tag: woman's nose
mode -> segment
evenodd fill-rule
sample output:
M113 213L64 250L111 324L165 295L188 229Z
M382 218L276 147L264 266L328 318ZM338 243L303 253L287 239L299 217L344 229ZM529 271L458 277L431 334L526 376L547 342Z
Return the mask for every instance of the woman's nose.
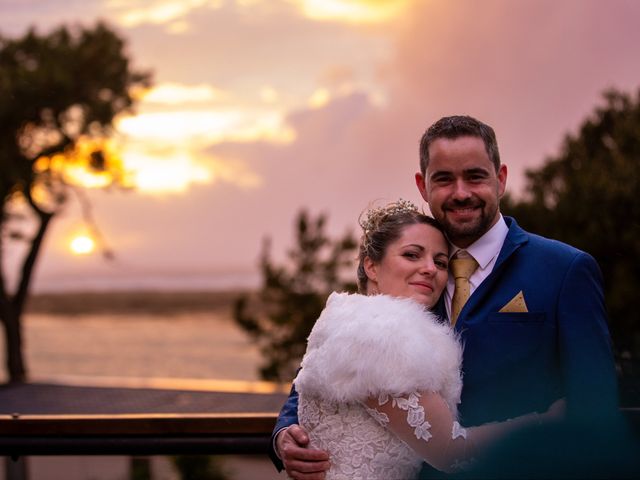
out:
M433 261L431 260L425 260L427 261L423 262L420 268L420 273L426 275L431 275L436 272L436 267Z

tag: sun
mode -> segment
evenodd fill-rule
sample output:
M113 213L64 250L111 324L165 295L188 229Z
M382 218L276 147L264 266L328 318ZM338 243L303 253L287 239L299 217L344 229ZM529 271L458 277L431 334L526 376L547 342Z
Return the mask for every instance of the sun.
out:
M71 240L69 247L72 253L78 255L86 255L92 253L95 249L95 241L90 237L86 235L78 235Z

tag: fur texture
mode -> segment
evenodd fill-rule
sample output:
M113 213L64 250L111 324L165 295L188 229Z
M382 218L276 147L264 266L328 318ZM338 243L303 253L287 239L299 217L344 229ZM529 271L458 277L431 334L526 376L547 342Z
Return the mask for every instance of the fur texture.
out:
M449 405L452 412L456 412L462 386L461 375L462 347L450 326L439 323L435 315L413 300L396 298L384 295L367 296L356 294L332 293L328 299L326 306L309 335L307 350L302 362L302 367L295 381L296 389L300 394L337 402L356 402L384 393L398 395L418 391L430 391L439 393Z

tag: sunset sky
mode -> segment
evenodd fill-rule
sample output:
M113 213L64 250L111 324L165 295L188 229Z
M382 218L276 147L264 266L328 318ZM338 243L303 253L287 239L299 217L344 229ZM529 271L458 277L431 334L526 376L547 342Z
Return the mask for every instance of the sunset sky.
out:
M153 71L154 87L141 100L134 115L117 119L119 149L138 189L128 192L90 190L94 217L115 258L108 263L91 250L90 240L76 238L86 232L78 203L72 198L63 216L53 224L37 272L35 290L67 288L173 286L221 286L215 280L246 284L253 277L263 236L271 236L277 257L291 245L293 219L300 208L328 213L331 233L357 228L356 217L374 200L378 204L401 197L421 203L412 177L418 166L417 145L422 132L442 115L471 114L495 127L503 161L509 167L508 190L517 195L522 190L524 169L537 166L560 148L564 135L575 130L609 87L634 92L640 85L640 2L633 0L21 0L0 0L0 34L10 37L21 35L32 25L42 34L62 24L92 25L101 18L128 41L128 52L136 68Z

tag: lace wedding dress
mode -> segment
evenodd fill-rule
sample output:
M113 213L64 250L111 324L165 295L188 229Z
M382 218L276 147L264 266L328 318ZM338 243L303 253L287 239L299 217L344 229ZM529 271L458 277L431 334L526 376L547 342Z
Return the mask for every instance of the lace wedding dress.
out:
M311 332L300 372L294 382L299 395L298 412L299 423L309 432L312 446L329 451L331 467L326 476L327 480L350 479L384 480L414 478L424 461L408 444L401 440L388 428L389 417L364 402L376 397L380 406L393 402L394 407L401 409L416 438L428 441L431 434L429 422L425 420L425 411L418 401L422 391L439 393L455 418L461 390L461 346L448 325L440 324L435 317L422 306L412 300L395 298L383 295L369 296L333 293L329 298L325 309ZM451 434L453 438L466 435L464 430L454 421Z

